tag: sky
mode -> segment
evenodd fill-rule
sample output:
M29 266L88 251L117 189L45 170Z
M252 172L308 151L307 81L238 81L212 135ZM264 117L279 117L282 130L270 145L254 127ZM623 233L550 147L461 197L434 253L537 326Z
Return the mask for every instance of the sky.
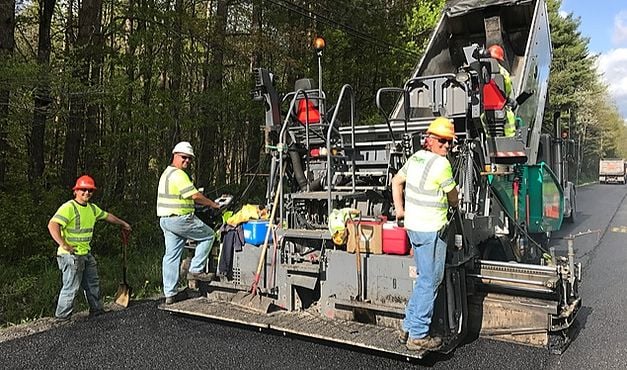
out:
M620 112L627 123L627 0L562 0L561 12L562 16L571 13L580 19L580 25L579 29L582 35L589 38L589 49L591 53L599 55L597 69L602 75Z

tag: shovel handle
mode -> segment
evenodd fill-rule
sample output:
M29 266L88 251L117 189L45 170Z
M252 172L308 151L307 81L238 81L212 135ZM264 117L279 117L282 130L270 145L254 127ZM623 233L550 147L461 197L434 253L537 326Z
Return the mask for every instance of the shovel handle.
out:
M127 280L127 252L130 235L130 230L125 229L121 227L121 240L123 248L123 267L122 265L123 273L123 280L124 284L128 285Z
M123 228L121 228L121 241L124 246L128 245L129 240L131 231Z

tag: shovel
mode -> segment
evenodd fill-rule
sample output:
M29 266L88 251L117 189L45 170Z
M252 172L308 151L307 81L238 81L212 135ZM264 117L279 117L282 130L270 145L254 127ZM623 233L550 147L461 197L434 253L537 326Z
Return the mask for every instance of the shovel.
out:
M259 289L258 285L260 281L262 268L265 263L270 234L273 230L273 223L275 215L277 209L282 188L282 180L286 165L284 165L281 171L271 213L269 219L268 228L266 232L264 243L261 250L257 268L251 288L249 293L245 292L237 292L230 302L242 307L263 313L268 313L273 303L273 300L259 294Z
M117 291L115 295L115 303L123 307L127 307L129 303L132 290L130 286L127 281L127 249L130 232L122 228L121 237L123 249L123 263L122 267L123 275L123 282L119 286Z

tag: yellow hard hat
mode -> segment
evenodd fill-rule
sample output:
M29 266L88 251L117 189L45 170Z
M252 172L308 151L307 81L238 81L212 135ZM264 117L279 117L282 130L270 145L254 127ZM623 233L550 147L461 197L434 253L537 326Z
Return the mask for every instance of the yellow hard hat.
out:
M427 130L427 134L432 134L442 138L449 139L456 139L453 123L448 119L444 117L436 117L430 124Z
M346 243L347 235L346 229L342 229L334 232L332 236L333 243L339 246L344 244Z

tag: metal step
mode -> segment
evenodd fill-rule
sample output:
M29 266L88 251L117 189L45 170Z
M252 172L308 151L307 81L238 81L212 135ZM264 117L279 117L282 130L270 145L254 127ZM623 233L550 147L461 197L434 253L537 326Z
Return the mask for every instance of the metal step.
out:
M159 309L178 314L233 323L280 333L312 338L319 340L351 346L363 349L396 355L406 359L421 359L429 352L425 350L411 351L398 342L398 330L390 328L337 319L333 320L326 318L315 312L303 311L297 312L277 311L267 314L245 309L228 302L212 300L202 297L183 301L168 305L160 305Z
M326 240L330 240L331 236L328 229L318 229L314 230L302 229L295 229L287 228L282 233L283 238L296 238L307 239Z
M291 193L286 196L292 199L327 199L328 195L329 195L328 191L313 191L311 192L303 192ZM349 198L353 198L357 195L359 195L362 193L355 193L351 191L332 191L331 196L332 200L341 200Z

